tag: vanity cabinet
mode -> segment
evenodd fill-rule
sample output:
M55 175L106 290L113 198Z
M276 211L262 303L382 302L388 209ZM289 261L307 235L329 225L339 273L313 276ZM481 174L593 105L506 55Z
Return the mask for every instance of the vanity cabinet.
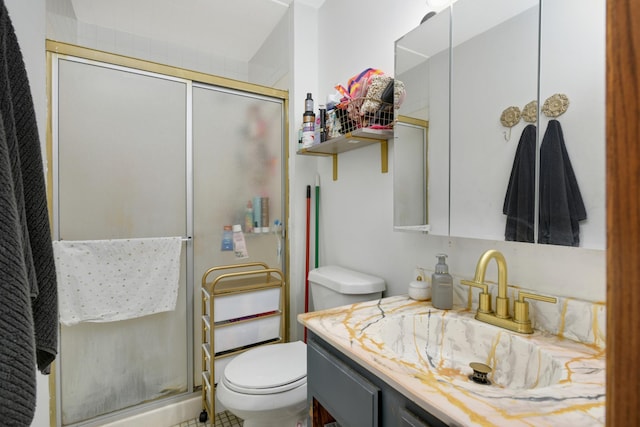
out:
M333 418L340 426L359 427L421 427L430 426L434 427L447 426L445 424L366 369L310 331L307 343L307 379L308 403L314 407L311 427L322 427L328 418Z

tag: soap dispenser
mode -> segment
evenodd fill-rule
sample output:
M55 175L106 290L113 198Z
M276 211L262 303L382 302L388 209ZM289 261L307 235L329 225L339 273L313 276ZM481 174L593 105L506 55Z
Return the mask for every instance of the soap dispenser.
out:
M435 271L432 275L432 304L435 308L442 309L451 309L453 306L453 281L452 277L448 272L448 267L446 263L447 254L436 254L438 261L435 267Z

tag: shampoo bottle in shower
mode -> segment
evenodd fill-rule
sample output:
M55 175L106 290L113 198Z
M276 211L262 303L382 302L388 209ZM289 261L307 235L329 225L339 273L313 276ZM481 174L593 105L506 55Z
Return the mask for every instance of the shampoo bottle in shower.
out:
M242 226L239 224L235 224L237 225L233 225L232 232L233 230L233 249L235 253L236 258L247 258L249 257L246 245L244 234L242 230Z
M448 267L446 263L447 254L436 254L438 261L435 267L435 273L432 274L432 304L435 308L442 309L451 309L453 306L453 281L452 277L448 272Z
M245 227L244 231L245 233L249 233L253 232L253 215L254 217L253 210L252 202L250 199L247 203L245 211Z
M223 228L223 232L221 246L221 250L224 251L232 251L233 249L233 235L232 226L230 225L225 225Z

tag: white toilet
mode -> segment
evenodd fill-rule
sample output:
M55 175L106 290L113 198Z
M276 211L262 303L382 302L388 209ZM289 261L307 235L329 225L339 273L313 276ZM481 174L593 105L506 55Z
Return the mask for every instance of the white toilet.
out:
M244 427L305 427L308 414L306 378L306 344L300 341L294 342L262 346L242 353L226 365L217 386L217 398L229 411L244 420ZM382 293L385 289L384 279L336 266L323 266L309 272L310 300L314 311L362 302L381 298Z

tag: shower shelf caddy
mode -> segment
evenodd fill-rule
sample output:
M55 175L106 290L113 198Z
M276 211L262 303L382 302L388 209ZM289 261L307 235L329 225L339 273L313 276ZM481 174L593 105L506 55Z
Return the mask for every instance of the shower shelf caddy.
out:
M215 420L215 387L226 364L239 354L256 346L284 342L285 332L285 280L282 271L260 262L213 267L207 270L202 277L201 289L202 295L202 398L203 411L200 415L200 421L206 421L208 417Z

